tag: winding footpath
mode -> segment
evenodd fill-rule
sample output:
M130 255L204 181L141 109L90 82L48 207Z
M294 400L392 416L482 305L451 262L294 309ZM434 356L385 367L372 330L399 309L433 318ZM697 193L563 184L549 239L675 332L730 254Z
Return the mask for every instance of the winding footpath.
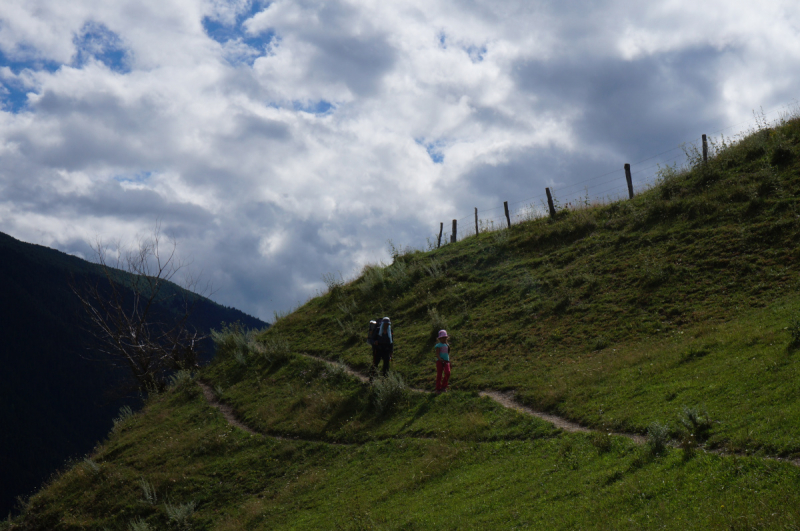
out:
M237 419L234 410L230 406L219 401L216 395L210 386L206 383L200 380L196 380L196 382L200 387L205 398L210 405L220 411L228 423L252 435L258 436L262 436L264 435L254 430Z
M513 391L509 392L503 392L491 390L479 391L479 395L493 400L505 408L512 409L526 415L534 416L552 424L566 432L574 433L579 432L587 433L600 431L592 429L558 416L535 410L515 400ZM297 438L263 434L258 432L237 419L234 409L219 400L211 387L205 382L198 380L196 381L208 403L219 410L228 423L252 435L263 437L267 436L281 440L300 440ZM369 383L369 378L365 375L344 364L308 354L301 354L307 357L332 366L341 367L346 373L364 383ZM610 435L625 437L639 444L647 443L647 438L639 434L619 432L609 432ZM764 456L760 458L768 460L784 462L800 467L800 459L789 459L777 457ZM742 456L742 454L727 452L721 449L709 450L701 450L720 455L735 455ZM413 392L430 394L431 391L418 388L408 388ZM326 441L315 440L312 442L325 442L331 444L343 444Z

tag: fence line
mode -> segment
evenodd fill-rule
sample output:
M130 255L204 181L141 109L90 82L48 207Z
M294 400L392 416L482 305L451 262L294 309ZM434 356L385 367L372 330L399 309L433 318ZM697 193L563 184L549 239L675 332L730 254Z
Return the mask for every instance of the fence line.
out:
M625 198L632 199L636 194L645 191L657 183L662 168L676 165L676 160L687 155L686 148L687 144L696 148L700 142L703 161L708 159L708 135L702 133L700 137L634 163L625 163L622 169L615 169L579 182L565 185L559 188L546 187L544 193L510 203L506 201L500 206L484 210L474 209L474 232L467 222L461 226L461 239L483 232L497 230L524 221L543 218L549 215L554 218L558 209L574 208L581 203L585 206L614 202ZM747 124L757 124L757 131L764 127L776 124L788 114L797 113L800 105L795 101L783 105L767 113L754 114L754 119L727 126L710 134L716 134ZM453 219L451 233L444 233L445 241L453 242L458 241L458 223L469 220L470 216L459 219ZM652 160L677 150L683 152L644 168L633 167ZM595 188L615 183L615 185L600 192L594 192L592 200L589 195L589 187ZM441 246L444 224L442 221L436 243L437 247ZM597 180L615 174L613 179L598 183ZM579 185L584 185L582 190L566 191ZM775 119L767 120L767 116L782 113ZM733 137L745 135L748 131L742 130ZM502 209L499 215L485 215ZM517 205L524 205L517 208L509 208ZM542 206L536 205L537 200Z

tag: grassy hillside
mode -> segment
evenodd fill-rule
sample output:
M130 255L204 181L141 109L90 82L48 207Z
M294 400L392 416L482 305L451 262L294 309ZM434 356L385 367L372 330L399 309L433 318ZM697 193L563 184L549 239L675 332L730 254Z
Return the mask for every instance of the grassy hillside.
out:
M5 527L13 529L438 529L536 528L797 529L800 525L800 468L782 459L800 457L800 395L796 389L800 335L798 241L800 229L800 121L792 120L774 129L761 130L732 146L721 146L706 165L694 159L690 171L664 171L662 184L628 201L559 213L556 220L542 219L475 236L434 251L399 253L390 266L366 268L360 277L314 299L257 338L245 338L229 329L223 354L199 375L257 436L233 428L204 398L196 381L184 376L167 392L151 398L142 414L123 420L88 460L66 468L30 499L22 515ZM401 390L385 402L385 383L371 387L304 352L366 370L370 356L362 337L369 319L390 314L395 324L395 368L412 386L432 389L434 331L445 326L453 337L453 391L442 396ZM592 433L565 433L540 420L505 408L477 394L484 390L514 390L518 399L536 409L555 413L595 429ZM638 445L628 437L608 436L607 430L644 434L650 429L650 444ZM663 426L675 446L660 448L657 433Z
M797 153L800 125L796 119L776 129L759 131L731 148L723 149L705 165L696 160L691 172L664 171L664 182L632 200L575 211L560 211L558 221L544 219L473 237L429 253L414 252L399 256L386 268L367 268L361 277L311 302L279 323L272 333L284 337L294 349L339 358L364 369L370 361L361 339L368 318L391 315L397 336L396 366L414 385L432 387L431 355L435 330L443 326L453 335L453 385L460 390L515 389L522 400L535 408L558 413L591 426L643 433L650 421L672 422L683 407L705 407L716 422L712 444L784 454L800 452L800 441L789 428L797 423L800 403L794 386L799 363L788 348L791 324L800 317L800 248L800 168Z

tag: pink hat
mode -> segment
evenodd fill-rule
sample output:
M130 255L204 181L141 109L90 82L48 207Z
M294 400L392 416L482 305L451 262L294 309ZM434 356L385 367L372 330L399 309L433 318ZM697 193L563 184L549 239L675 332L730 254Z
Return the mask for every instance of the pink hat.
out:
M446 330L440 330L438 334L438 338L448 337Z

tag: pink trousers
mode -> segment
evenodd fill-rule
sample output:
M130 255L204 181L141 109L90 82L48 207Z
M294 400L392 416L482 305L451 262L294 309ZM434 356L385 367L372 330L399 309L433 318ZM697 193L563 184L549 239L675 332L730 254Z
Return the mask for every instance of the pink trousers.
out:
M436 364L437 368L436 387L436 391L442 391L447 388L450 375L451 371L450 363L441 360L437 360Z

